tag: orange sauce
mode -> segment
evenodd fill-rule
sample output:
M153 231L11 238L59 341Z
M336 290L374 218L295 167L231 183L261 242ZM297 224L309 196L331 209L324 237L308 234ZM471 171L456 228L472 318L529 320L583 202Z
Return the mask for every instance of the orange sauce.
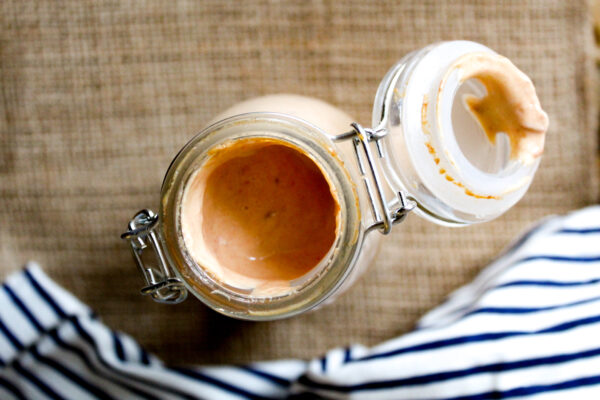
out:
M268 286L269 282L283 282L299 278L318 265L332 247L336 237L339 204L322 170L301 150L287 143L266 138L254 139L235 140L213 151L210 159L192 179L182 205L182 222L184 234L187 238L186 243L196 255L208 252L218 266L202 265L208 272L218 272L218 279L233 286L242 286L251 282L257 286Z

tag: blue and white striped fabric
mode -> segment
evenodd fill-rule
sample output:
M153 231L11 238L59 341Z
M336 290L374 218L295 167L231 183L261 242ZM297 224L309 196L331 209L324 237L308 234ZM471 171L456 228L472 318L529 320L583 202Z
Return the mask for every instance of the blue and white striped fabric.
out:
M547 219L522 237L470 284L458 290L442 305L425 316L414 331L370 349L359 346L332 350L322 358L310 361L290 360L258 363L246 366L174 368L163 365L157 358L148 354L129 336L112 331L101 323L90 309L52 281L35 265L31 264L23 271L8 278L0 293L0 399L268 399L275 398L446 399L600 399L600 205L561 217Z

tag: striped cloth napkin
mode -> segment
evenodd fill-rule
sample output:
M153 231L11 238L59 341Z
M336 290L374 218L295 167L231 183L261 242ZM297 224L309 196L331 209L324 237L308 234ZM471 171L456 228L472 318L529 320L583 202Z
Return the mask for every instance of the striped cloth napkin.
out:
M265 399L279 398L440 399L600 399L600 205L564 216L546 219L521 237L471 283L452 294L445 303L424 316L414 331L372 348L356 346L331 350L321 358L309 361L289 360L262 362L244 366L170 367L146 352L130 337L107 328L89 308L51 280L34 264L9 277L0 292L0 399Z

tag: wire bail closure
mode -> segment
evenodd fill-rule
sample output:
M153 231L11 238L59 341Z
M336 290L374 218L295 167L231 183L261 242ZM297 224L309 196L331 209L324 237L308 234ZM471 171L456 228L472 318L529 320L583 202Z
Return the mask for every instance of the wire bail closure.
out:
M364 183L370 201L371 211L375 221L366 229L366 233L376 229L381 233L386 235L391 232L392 226L403 221L409 212L413 210L416 206L415 202L408 199L405 193L401 191L396 192L399 207L395 206L395 202L388 202L384 191L382 179L380 177L371 148L370 143L374 142L376 146L378 158L381 159L385 158L383 150L380 142L387 134L387 130L383 128L375 129L365 128L357 123L352 123L353 130L336 136L332 140L339 141L352 139L361 177ZM370 180L367 174L367 167L370 174Z
M147 209L143 209L136 214L129 222L127 231L121 235L122 239L129 241L134 258L144 277L147 285L141 289L141 295L150 295L154 301L161 303L172 304L176 304L185 300L188 292L182 281L174 275L169 266L162 250L156 234L154 230L157 225L158 217L155 213ZM142 258L143 251L149 247L153 249L157 265L148 265Z

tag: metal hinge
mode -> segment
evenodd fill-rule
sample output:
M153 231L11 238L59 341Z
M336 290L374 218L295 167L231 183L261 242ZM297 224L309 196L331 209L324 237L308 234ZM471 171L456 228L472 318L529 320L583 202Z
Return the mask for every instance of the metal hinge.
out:
M157 225L158 217L150 210L145 209L138 212L130 221L128 225L128 231L121 235L122 239L129 241L134 258L144 277L147 285L140 290L143 295L150 295L154 301L162 303L174 304L179 303L186 299L187 295L187 289L180 279L175 276L169 267L161 247L154 229ZM142 258L143 251L150 246L154 250L157 266L147 265Z
M398 202L389 202L385 195L382 178L381 180L369 143L374 142L376 146L378 157L383 160L384 156L380 141L387 135L386 129L373 129L365 128L357 123L352 123L353 130L334 137L336 141L352 139L361 177L364 183L369 199L372 213L375 221L366 229L367 233L373 230L377 230L384 234L390 233L393 225L402 222L406 217L406 215L416 207L416 203L408 199L404 192L398 191L396 194ZM370 176L366 174L369 172Z

